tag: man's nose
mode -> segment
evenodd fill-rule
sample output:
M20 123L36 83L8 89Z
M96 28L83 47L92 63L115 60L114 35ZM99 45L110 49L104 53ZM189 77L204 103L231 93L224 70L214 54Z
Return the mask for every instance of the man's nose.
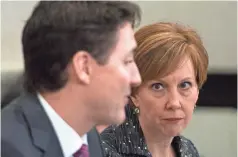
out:
M132 87L136 87L140 85L142 82L141 76L138 69L136 65L135 65L131 73L131 85Z

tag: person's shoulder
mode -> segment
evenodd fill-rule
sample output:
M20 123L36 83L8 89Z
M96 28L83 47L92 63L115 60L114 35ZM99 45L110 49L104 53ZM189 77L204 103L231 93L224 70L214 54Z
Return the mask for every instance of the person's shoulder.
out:
M30 136L29 133L29 117L26 116L26 114L32 115L31 110L27 110L27 108L33 108L35 107L33 103L31 103L29 95L23 94L13 100L2 109L1 114L1 137L5 139L10 139L14 140L13 136L14 137L19 136L18 138L23 138L23 134L25 136ZM39 111L41 110L36 110Z
M26 148L27 146L29 150L31 146L30 139L30 137L27 126L27 122L24 116L22 109L21 98L17 98L17 99L8 104L7 105L7 106L2 109L1 114L1 136L2 150L2 154L3 154L7 156L9 155L14 156L15 153L17 157L18 156L24 155L22 154L26 153L20 150L27 150Z
M112 125L107 128L100 134L101 142L105 157L121 157L121 155L117 152L117 148L115 147L117 142L116 134L115 129L116 131L117 127L116 125Z
M11 134L14 134L14 132L17 132L21 130L25 125L27 123L23 113L22 106L24 104L20 103L22 102L22 98L19 97L17 98L8 104L2 109L1 114L1 135L4 136L8 136L8 134L11 138Z
M26 97L22 95L14 99L3 107L1 113L1 119L2 125L7 126L5 127L10 126L11 126L13 122L14 123L22 123L21 119L23 112L23 110L25 102Z
M19 100L20 102L19 98L18 98L13 101L7 104L6 107L3 108L1 112L1 117L2 127L4 126L8 127L6 126L12 126L12 123L16 123L20 122L18 121L22 111L21 110L21 106L19 104Z
M177 143L178 144L180 149L179 150L180 153L183 154L188 155L186 156L190 155L190 156L192 155L194 157L199 157L199 154L197 149L194 143L189 139L183 136L178 136L174 138L174 143Z
M183 136L179 136L181 140L182 143L190 147L191 148L197 149L196 148L193 142L189 139Z
M104 146L105 143L105 146L111 147L115 147L114 146L116 139L116 131L114 131L118 128L114 125L112 125L108 127L100 134L100 137Z

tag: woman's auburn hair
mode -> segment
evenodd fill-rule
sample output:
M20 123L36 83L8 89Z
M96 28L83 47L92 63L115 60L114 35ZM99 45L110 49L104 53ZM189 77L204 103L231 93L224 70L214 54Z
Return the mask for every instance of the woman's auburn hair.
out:
M142 84L150 80L166 76L174 71L183 63L185 58L188 57L191 61L193 65L196 79L198 87L201 88L207 78L208 60L208 55L206 50L201 39L195 30L191 28L177 23L165 22L161 22L153 24L147 25L139 29L135 34L135 39L137 42L137 47L135 50L135 62L137 65L142 78ZM132 95L135 94L139 87L132 88Z

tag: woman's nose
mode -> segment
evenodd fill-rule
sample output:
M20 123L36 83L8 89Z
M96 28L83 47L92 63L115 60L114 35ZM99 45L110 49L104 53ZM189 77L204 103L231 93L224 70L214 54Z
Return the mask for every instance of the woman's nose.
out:
M180 95L178 91L176 90L172 90L174 91L169 91L168 94L168 99L167 106L165 106L169 109L173 109L173 110L181 108Z

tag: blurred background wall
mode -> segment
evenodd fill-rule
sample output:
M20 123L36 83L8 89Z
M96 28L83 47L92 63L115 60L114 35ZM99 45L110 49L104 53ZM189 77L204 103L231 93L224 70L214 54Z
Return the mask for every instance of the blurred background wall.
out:
M141 26L155 22L166 21L178 22L195 28L201 36L208 51L210 61L209 74L231 74L237 77L237 2L209 1L211 2L202 1L198 2L186 1L181 2L177 1L172 2L172 1L165 2L161 1L138 1L137 3L141 6L143 13ZM192 140L195 143L202 157L236 157L237 153L237 113L236 108L226 107L210 107L208 103L208 107L198 107L194 113L194 117L188 128L184 131L184 135ZM21 32L26 19L27 19L31 12L36 1L14 1L1 1L1 72L8 71L17 71L23 69L23 65L21 47ZM234 84L233 88L237 88L237 84ZM218 82L217 86L220 86Z

